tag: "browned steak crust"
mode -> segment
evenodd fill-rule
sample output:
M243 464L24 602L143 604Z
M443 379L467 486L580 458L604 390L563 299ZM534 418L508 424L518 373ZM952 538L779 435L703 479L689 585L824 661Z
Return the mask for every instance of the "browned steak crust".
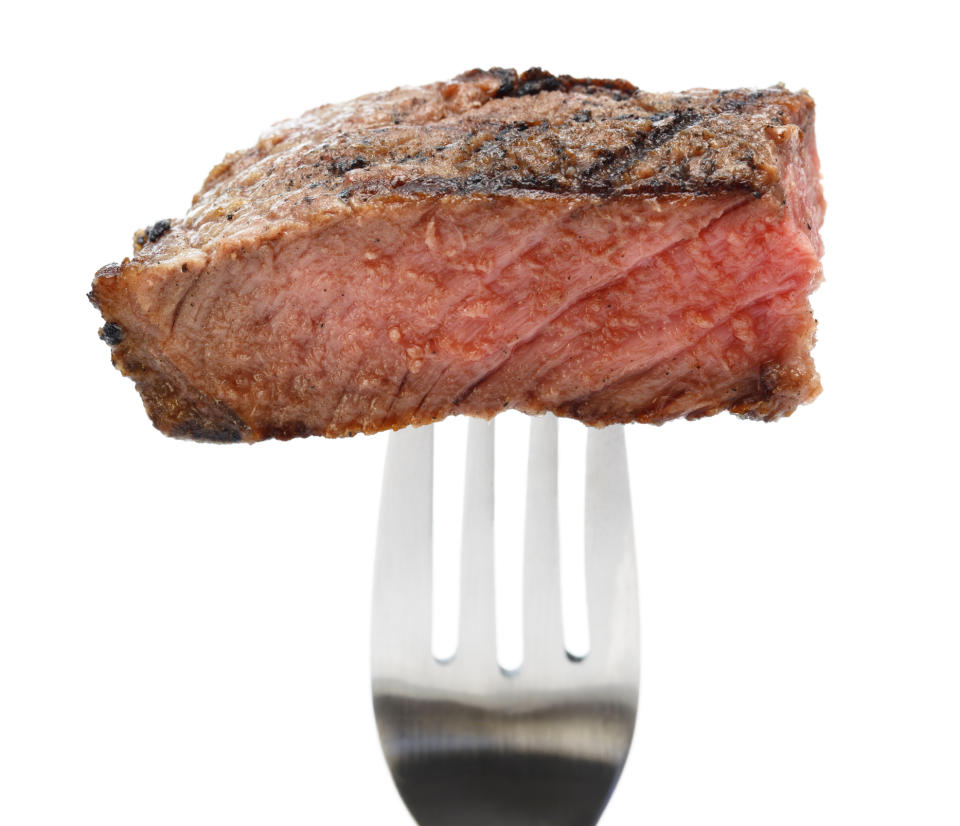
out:
M323 244L330 260L362 259L366 227L383 225L385 235L409 225L434 253L442 227L470 227L511 209L526 210L512 228L528 225L534 216L590 209L589 216L644 212L646 224L658 226L660 212L681 217L664 225L663 237L683 242L735 209L759 209L797 225L811 254L795 290L804 297L817 282L823 202L817 182L811 97L778 87L756 90L692 90L679 94L648 94L621 80L579 79L542 71L470 71L448 82L369 95L341 104L323 106L272 127L251 149L229 155L213 169L184 218L159 221L134 234L135 256L97 272L91 297L106 319L100 335L111 345L114 364L135 380L155 426L170 435L215 441L252 441L315 434L342 435L422 423L456 411L489 416L506 405L533 412L549 409L593 423L703 416L725 409L756 418L775 419L818 394L820 385L809 357L814 325L793 328L789 342L715 394L664 385L652 401L636 388L642 365L564 398L546 398L527 386L488 397L473 389L505 368L486 351L468 354L478 371L458 387L451 367L437 368L434 384L418 388L416 375L432 354L428 336L407 346L406 373L369 375L328 362L330 336L349 336L350 295L328 314L342 326L333 334L315 315L280 324L277 301L295 301L303 287L287 282L310 277L311 245ZM223 332L253 316L230 316L230 297L260 304L269 335L233 329L238 346ZM806 165L809 177L787 183L786 165ZM633 408L609 396L616 386L630 387ZM352 384L381 382L360 400ZM404 239L393 237L394 261L404 260ZM286 362L299 359L311 368L298 373ZM274 287L256 281L263 272L272 272ZM416 393L419 404L405 404L404 393ZM262 363L266 352L277 354L276 365ZM449 382L449 398L434 396ZM444 273L455 264L445 251ZM524 339L508 344L521 354ZM380 332L396 344L392 327ZM245 358L258 369L240 370ZM662 250L650 240L650 256Z

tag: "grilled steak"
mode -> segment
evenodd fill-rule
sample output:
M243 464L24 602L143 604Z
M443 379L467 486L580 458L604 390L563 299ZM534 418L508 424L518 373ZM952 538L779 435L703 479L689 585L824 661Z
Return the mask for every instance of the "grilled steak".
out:
M272 127L252 149L229 155L213 169L184 219L163 220L135 233L135 256L99 270L90 296L106 320L101 332L119 369L134 379L154 424L166 434L208 441L252 441L310 435L340 436L432 422L453 413L488 417L506 408L576 417L589 424L695 418L726 411L772 421L817 396L821 387L809 353L816 329L807 298L820 279L822 200L811 97L777 87L759 90L693 90L679 94L646 94L628 83L496 69L471 71L448 82L366 96L343 104L324 106Z

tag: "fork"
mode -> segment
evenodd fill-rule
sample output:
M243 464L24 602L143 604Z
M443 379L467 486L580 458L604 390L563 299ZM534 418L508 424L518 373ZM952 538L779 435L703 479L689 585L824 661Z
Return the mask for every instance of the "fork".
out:
M440 662L431 654L433 450L433 427L409 428L391 434L385 466L375 565L372 628L372 692L381 746L398 791L419 826L591 826L598 821L620 776L633 735L638 699L639 669L638 602L628 472L622 426L588 430L585 509L585 548L590 651L585 658L572 658L564 649L560 584L556 418L549 414L531 419L523 572L523 661L518 670L506 672L497 665L494 599L494 423L475 419L469 422L462 537L460 634L454 658Z

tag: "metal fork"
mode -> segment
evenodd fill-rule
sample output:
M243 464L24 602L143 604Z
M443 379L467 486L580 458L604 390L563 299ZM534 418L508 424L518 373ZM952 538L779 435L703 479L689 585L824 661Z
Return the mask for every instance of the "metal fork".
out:
M638 700L639 666L638 602L628 474L622 426L590 430L587 443L585 543L590 650L585 659L573 660L564 647L561 612L557 488L557 419L549 415L531 419L524 557L524 657L519 671L504 673L497 665L494 604L493 423L471 419L468 436L461 569L461 615L458 647L452 661L438 662L431 653L433 438L431 427L402 430L390 436L384 475L376 559L372 635L372 692L381 744L394 781L408 809L420 826L591 826L597 822L619 778L632 740Z

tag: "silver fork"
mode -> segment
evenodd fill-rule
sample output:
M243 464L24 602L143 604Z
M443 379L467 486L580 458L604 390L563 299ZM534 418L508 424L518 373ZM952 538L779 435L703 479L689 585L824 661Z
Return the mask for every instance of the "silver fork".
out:
M381 744L394 781L409 811L420 826L590 826L597 822L619 778L632 740L638 700L639 666L638 602L628 474L622 426L589 430L587 449L585 512L585 543L590 653L575 661L564 648L561 612L557 491L557 420L551 415L531 419L524 557L523 664L517 672L504 673L497 665L494 604L493 423L471 419L468 436L461 569L460 639L453 659L440 663L431 654L433 428L404 429L390 436L384 475L376 559L372 635L372 692Z

